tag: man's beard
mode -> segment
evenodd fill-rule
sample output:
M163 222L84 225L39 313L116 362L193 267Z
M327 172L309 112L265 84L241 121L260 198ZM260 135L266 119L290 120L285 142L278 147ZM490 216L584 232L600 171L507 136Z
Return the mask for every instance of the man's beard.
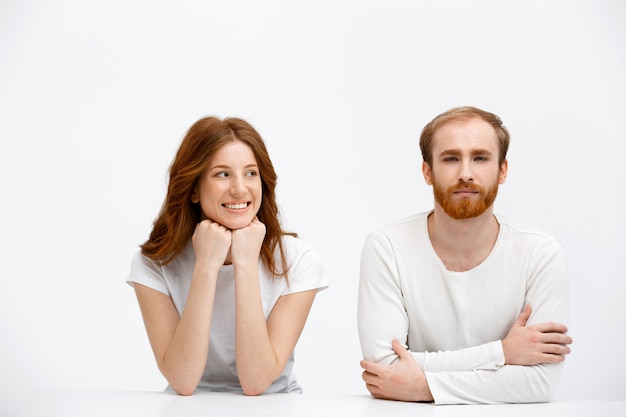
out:
M435 201L440 204L447 215L455 219L467 219L476 217L484 213L493 203L497 195L499 183L497 182L488 190L476 184L463 182L445 189L437 184L434 177L432 179ZM479 199L468 198L454 199L452 194L458 190L471 190L480 192Z

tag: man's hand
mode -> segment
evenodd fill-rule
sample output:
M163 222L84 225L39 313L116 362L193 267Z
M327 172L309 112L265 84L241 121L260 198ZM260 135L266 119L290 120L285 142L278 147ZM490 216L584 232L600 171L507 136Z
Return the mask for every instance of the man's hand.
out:
M567 345L572 344L572 338L565 334L568 330L564 324L549 322L526 326L526 324L532 312L531 306L527 305L514 324L506 337L502 342L505 359L505 363L511 365L525 365L527 366L545 363L557 363L565 360L565 355L570 354L570 349Z
M362 377L366 384L366 387L373 397L381 399L422 402L432 402L433 398L427 383L424 371L420 367L411 354L399 343L397 339L392 340L392 347L398 358L395 362L389 365L379 364L363 360L359 363L364 370Z

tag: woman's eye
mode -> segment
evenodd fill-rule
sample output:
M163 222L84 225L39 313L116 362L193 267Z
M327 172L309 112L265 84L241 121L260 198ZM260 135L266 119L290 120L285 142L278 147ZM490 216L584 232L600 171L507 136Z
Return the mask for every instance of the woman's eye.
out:
M216 173L216 176L219 177L227 177L229 176L228 173L224 172L220 172Z
M255 171L250 171L246 173L246 176L255 176L259 174Z

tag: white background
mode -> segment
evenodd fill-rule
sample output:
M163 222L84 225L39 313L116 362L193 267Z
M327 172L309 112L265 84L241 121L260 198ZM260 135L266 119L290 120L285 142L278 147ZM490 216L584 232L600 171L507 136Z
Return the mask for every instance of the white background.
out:
M360 248L367 233L395 219L432 207L432 193L421 177L418 140L421 127L439 113L457 105L474 105L499 114L512 134L508 182L502 186L495 210L554 234L566 247L571 268L571 334L575 340L557 396L562 399L626 399L625 325L626 232L626 3L619 0L509 1L324 0L306 1L190 1L66 0L44 1L0 0L0 324L0 415L14 415L37 389L159 390L166 386L155 365L132 289L124 283L132 254L147 237L164 196L168 166L187 128L205 115L240 116L252 123L265 139L279 176L278 196L286 228L297 232L321 252L332 287L318 295L297 351L296 372L306 392L366 393L361 383L355 309Z

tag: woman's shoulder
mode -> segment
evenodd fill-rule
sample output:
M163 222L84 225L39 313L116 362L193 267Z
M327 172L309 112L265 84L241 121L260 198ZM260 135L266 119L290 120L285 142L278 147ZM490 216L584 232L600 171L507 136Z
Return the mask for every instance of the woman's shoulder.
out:
M291 235L283 235L281 239L282 245L285 255L289 258L298 258L308 254L312 256L319 257L319 253L311 244L304 240L298 237Z
M172 277L186 276L193 267L195 260L195 256L192 247L188 243L177 256L167 263L164 263L157 259L153 259L145 255L140 248L134 255L131 261L131 265L130 278L136 281L140 277L147 279L162 281L166 281Z
M328 282L323 270L323 262L320 253L308 242L300 238L289 235L282 236L282 244L288 269L289 278L288 293L303 291L313 289L322 290L328 287Z
M160 270L162 266L160 262L152 259L144 254L142 250L138 249L134 254L131 260L131 269L138 272L148 270L155 271Z

